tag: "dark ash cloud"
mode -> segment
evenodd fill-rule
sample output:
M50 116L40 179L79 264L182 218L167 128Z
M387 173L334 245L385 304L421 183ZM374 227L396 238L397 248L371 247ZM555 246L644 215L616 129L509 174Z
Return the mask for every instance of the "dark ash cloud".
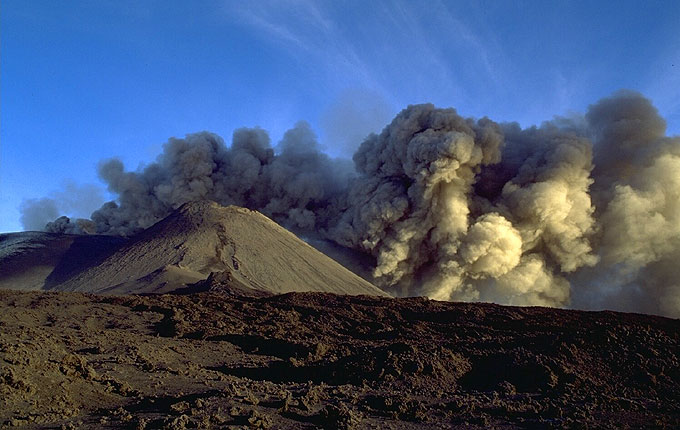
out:
M293 231L315 241L333 241L335 254L344 247L348 256L361 256L361 268L371 262L371 281L398 295L423 295L446 300L484 300L510 304L617 308L680 316L680 172L680 138L665 136L665 122L650 102L638 93L620 92L591 106L583 118L560 118L523 130L516 124L499 124L487 118L477 120L460 116L454 109L440 109L428 104L408 106L378 134L370 134L358 147L351 162L326 156L308 124L300 122L274 147L264 129L236 129L229 146L217 135L205 132L169 139L156 161L137 171L128 171L118 159L107 160L98 167L100 176L117 198L93 212L90 220L59 219L47 225L51 231L131 235L155 223L185 202L205 199L257 209ZM32 229L57 216L54 202L46 198L25 204L21 221Z

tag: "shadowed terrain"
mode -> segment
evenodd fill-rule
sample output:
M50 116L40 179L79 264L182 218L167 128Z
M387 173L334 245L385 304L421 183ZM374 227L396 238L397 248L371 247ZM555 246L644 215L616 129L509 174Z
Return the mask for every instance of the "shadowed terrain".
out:
M51 289L83 270L96 265L123 244L127 242L125 238L113 236L93 235L92 236L38 232L0 234L0 288L30 290Z
M195 428L418 428L677 428L680 424L679 321L658 316L441 302L421 298L395 299L371 296L345 296L323 293L294 293L276 295L235 287L214 276L193 287L205 293L139 296L101 296L78 293L0 291L0 425L5 427L174 429Z

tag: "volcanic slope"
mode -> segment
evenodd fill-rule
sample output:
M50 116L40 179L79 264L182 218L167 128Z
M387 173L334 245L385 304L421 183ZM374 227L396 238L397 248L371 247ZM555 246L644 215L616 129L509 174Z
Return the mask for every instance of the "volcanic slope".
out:
M88 268L52 288L55 290L121 294L136 293L164 293L193 284L198 289L226 284L230 286L276 293L311 291L356 295L361 294L387 296L384 292L351 272L260 213L235 206L223 207L216 203L204 201L185 204L161 221L137 235L98 264ZM210 282L199 282L208 278Z
M78 235L29 231L27 232L0 234L0 288L20 290L36 290L49 289L54 287L86 268L95 265L129 240L123 237L100 235Z

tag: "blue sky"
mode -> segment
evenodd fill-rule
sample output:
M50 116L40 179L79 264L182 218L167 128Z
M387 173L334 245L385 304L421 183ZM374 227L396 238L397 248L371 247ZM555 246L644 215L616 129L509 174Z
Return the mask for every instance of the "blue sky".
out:
M61 211L72 216L85 216L108 197L95 172L99 160L119 156L129 169L153 160L168 137L204 130L216 132L229 142L234 128L257 125L269 130L274 143L301 118L309 122L329 154L349 156L366 133L380 130L400 109L411 103L431 102L441 107L455 107L463 116L488 116L497 121L517 121L526 126L572 112L584 112L588 105L622 87L637 90L650 97L668 123L669 134L680 134L680 3L676 1L302 1L58 1L4 0L1 5L0 74L0 232L21 230L18 207L25 198L62 197Z

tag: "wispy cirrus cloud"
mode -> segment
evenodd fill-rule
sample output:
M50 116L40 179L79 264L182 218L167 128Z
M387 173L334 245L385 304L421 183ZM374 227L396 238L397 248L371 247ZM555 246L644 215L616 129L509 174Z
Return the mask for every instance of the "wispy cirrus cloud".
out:
M227 3L229 14L263 39L281 49L301 63L317 69L330 84L339 88L366 87L383 94L395 105L429 100L440 103L450 100L447 104L473 99L466 85L475 76L498 87L502 78L496 65L500 58L496 44L485 35L475 31L475 23L468 24L458 17L441 1L428 2L427 5L398 1L338 6L332 2L291 1L287 2L259 2L246 5Z
M327 16L328 12L321 3L300 0L288 2L262 2L235 5L228 2L228 12L240 22L267 41L277 46L302 63L318 69L319 73L325 73L327 79L338 79L354 81L354 85L364 85L368 87L380 86L373 78L368 66L355 50L353 44L342 35L336 23Z

